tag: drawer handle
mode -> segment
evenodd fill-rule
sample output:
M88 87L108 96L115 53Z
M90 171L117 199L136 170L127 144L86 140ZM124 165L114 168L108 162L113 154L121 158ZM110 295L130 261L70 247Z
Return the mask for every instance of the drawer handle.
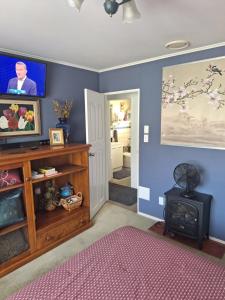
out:
M51 236L48 236L48 234L45 238L46 241L50 241L51 240Z

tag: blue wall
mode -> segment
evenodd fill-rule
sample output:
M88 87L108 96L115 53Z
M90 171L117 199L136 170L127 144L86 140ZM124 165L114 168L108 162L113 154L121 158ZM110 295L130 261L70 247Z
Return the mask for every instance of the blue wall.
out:
M44 139L48 139L48 129L55 126L58 121L52 107L52 100L73 100L73 106L70 118L71 132L70 140L76 142L85 142L85 118L84 95L84 89L86 88L98 91L99 81L99 75L98 73L76 68L47 62L47 72L46 93L47 97L40 100L41 112L42 134L37 136L33 136L17 138L8 138L6 142L11 143Z
M140 123L140 185L151 188L151 201L148 201L140 199L140 212L162 218L163 207L158 205L158 197L161 196L174 185L173 174L174 167L181 162L193 162L199 165L204 171L204 175L202 179L202 184L198 187L198 191L212 194L214 196L211 213L211 235L221 239L225 240L225 166L225 151L219 150L181 147L160 145L161 98L162 67L166 66L225 55L225 47L214 49L166 59L102 73L101 74L76 68L61 65L53 63L47 63L47 98L41 99L42 136L19 138L9 138L8 142L30 141L33 140L48 139L48 128L56 125L57 119L52 109L52 99L62 100L69 99L73 100L73 108L70 120L72 130L71 137L71 141L81 142L85 142L84 88L88 88L97 91L106 92L131 89L140 88L141 92ZM150 124L150 143L143 144L143 128L144 124Z
M174 57L129 67L106 72L100 74L99 88L101 92L107 92L140 88L141 92L140 109L140 180L139 185L151 188L151 201L140 199L140 212L162 218L163 214L163 207L158 205L158 197L163 196L164 192L171 188L175 183L173 179L173 171L176 165L182 162L193 162L200 166L204 171L202 184L196 189L201 192L212 194L214 198L212 203L211 218L210 235L225 240L225 151L221 150L206 149L170 146L160 145L161 100L162 67L166 66L221 56L225 56L225 47L221 47L215 49ZM150 125L150 142L143 144L143 127L146 123Z

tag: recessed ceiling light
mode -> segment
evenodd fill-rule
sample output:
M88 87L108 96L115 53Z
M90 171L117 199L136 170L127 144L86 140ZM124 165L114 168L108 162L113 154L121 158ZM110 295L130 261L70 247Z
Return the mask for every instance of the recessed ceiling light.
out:
M169 43L165 44L165 46L167 49L176 50L184 49L190 46L190 42L185 40L174 40L176 41L167 42Z

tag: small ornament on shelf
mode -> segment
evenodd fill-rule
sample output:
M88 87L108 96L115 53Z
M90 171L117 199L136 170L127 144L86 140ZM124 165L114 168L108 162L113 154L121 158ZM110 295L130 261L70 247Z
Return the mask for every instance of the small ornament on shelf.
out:
M44 195L45 203L45 210L47 211L51 211L55 209L57 205L58 201L58 194L59 196L56 185L51 181L46 181L45 186L45 191Z
M60 188L60 196L63 198L67 198L69 197L73 194L74 190L73 186L68 182L69 183L67 183L63 186Z
M69 211L73 210L80 207L82 203L82 194L83 193L79 192L78 193L73 195L66 198L62 198L60 201L61 204L64 208L65 209Z
M34 192L35 206L35 212L40 211L44 211L45 209L45 205L46 201L43 194L42 186L37 186L34 188Z

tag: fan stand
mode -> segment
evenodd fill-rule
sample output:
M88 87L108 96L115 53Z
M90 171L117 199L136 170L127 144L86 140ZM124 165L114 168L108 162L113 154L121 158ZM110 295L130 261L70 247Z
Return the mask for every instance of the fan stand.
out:
M194 191L191 189L190 188L189 177L187 177L187 182L186 189L181 193L181 197L182 196L186 198L189 198L190 199L194 197Z

